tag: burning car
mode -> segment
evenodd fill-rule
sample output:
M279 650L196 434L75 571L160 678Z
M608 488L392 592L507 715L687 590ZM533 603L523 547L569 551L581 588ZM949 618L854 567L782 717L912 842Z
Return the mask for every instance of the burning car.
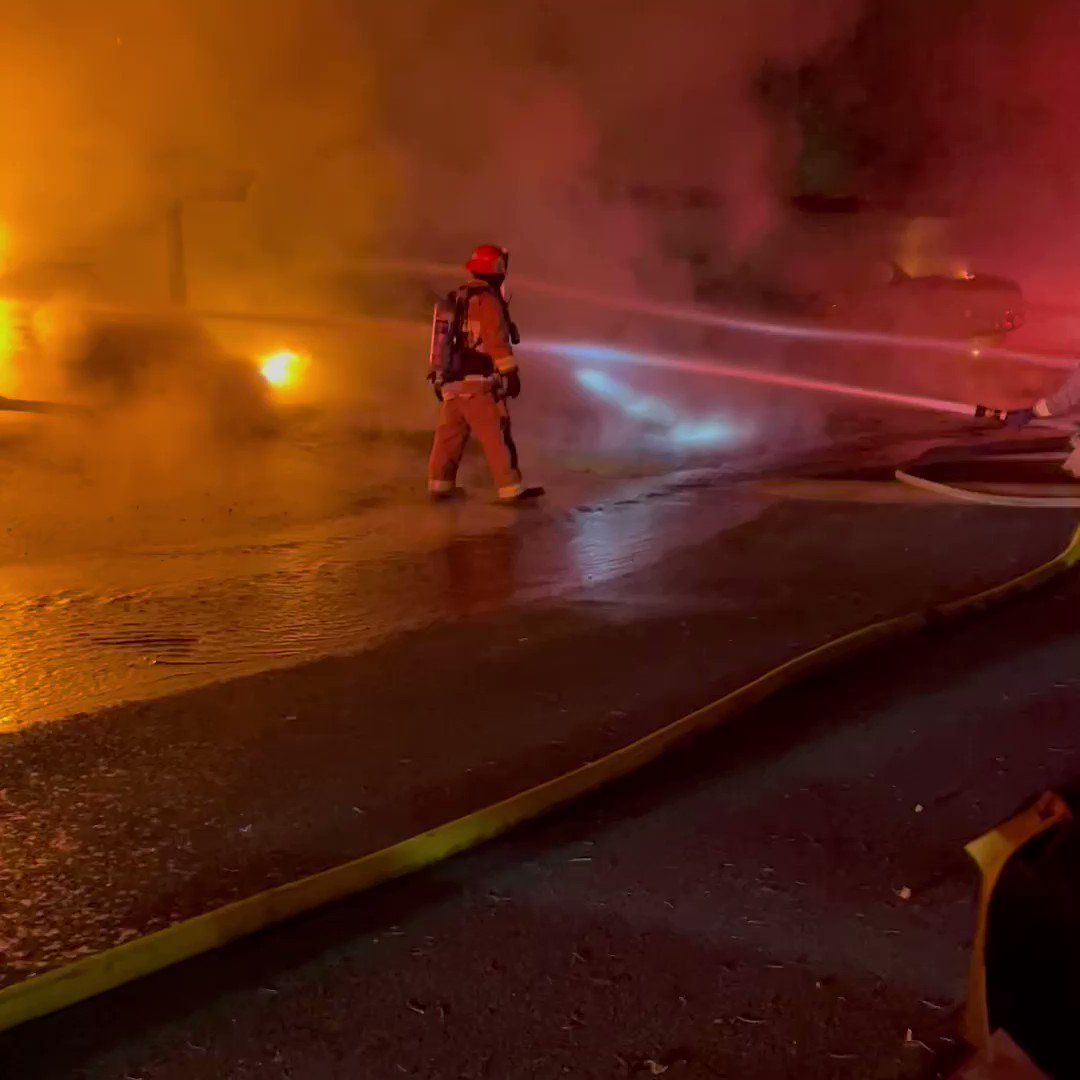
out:
M148 401L171 404L181 419L200 418L212 434L232 439L271 434L278 426L269 382L249 360L225 355L213 337L193 320L182 316L117 316L93 319L64 365L68 387L78 400L100 410L124 409Z
M939 274L912 277L894 264L892 279L889 284L818 301L820 311L847 324L905 334L966 340L975 343L1000 344L1008 333L1024 325L1024 308L1021 287L1014 281L997 275L962 272L954 276Z
M253 359L230 355L196 319L182 312L128 312L100 303L92 269L75 263L25 264L0 277L0 393L6 401L0 406L13 411L51 411L48 402L60 402L103 413L132 408L147 400L172 403L162 414L186 422L197 418L209 432L231 438L265 434L276 429L275 391L296 377L298 362L288 353L266 359L262 370Z
M961 255L950 215L936 210L926 212L876 203L855 195L802 194L777 209L776 220L750 256L736 260L716 239L726 234L724 199L709 189L638 185L626 193L651 223L660 244L673 260L684 262L695 301L701 304L755 311L765 316L828 319L848 328L962 340L972 344L997 343L1024 323L1024 299L1018 282L992 273L971 272L969 259Z

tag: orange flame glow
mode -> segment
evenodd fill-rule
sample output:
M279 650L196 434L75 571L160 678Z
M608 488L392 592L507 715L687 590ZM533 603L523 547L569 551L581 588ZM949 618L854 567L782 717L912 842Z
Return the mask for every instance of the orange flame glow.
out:
M18 392L16 362L20 341L20 330L18 306L14 301L0 298L0 395L11 395Z
M260 370L263 377L271 386L281 389L295 385L301 377L306 364L305 358L290 350L282 350L264 357L260 362Z

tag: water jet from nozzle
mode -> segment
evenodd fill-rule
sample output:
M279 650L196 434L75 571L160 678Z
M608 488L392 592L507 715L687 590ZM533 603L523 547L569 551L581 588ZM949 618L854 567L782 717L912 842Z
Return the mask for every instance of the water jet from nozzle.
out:
M732 331L799 341L813 341L878 346L955 354L966 351L973 356L975 352L961 340L900 334L883 331L848 329L741 316L670 303L629 298L544 281L515 273L514 287L561 300L599 308L689 324L715 327ZM462 269L456 265L416 260L377 260L360 264L360 268L376 272L393 272L451 278L461 276ZM1056 370L1074 370L1078 364L1076 358L1027 352L988 345L978 347L978 356L1008 360Z
M685 358L587 343L547 342L540 341L527 346L528 350L589 363L629 364L657 369L686 372L713 377L733 379L784 388L878 402L885 404L974 418L981 414L976 411L983 407L965 403L901 393L778 372L764 371L743 365L705 358Z

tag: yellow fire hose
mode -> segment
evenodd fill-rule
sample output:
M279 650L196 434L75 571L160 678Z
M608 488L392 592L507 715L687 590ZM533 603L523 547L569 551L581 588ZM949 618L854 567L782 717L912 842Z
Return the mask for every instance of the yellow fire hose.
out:
M56 1011L311 910L403 876L475 846L648 765L678 745L715 728L792 685L887 641L893 642L927 628L971 615L1038 587L1073 568L1080 559L1080 532L1077 528L1066 548L1052 560L1017 577L975 595L871 624L791 659L707 706L601 758L502 801L352 861L257 894L0 990L0 1031Z

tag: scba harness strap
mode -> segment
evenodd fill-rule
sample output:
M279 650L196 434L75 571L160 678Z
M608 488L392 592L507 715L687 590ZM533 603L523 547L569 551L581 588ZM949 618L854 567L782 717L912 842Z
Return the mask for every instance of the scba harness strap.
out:
M494 374L495 368L489 355L468 346L465 331L470 303L475 297L488 293L499 302L511 344L515 346L520 344L520 334L510 315L509 306L500 291L489 285L463 285L447 295L448 305L453 305L454 317L449 332L449 359L443 374L443 382L449 382L470 376L488 376Z
M437 393L442 385L470 378L492 379L496 373L496 364L485 348L497 347L497 343L484 340L470 340L469 327L470 303L487 292L498 301L507 336L512 347L520 343L520 335L510 316L508 304L501 291L488 282L470 282L444 295L434 307L428 378L433 384Z
M447 364L442 374L443 382L458 381L471 375L487 376L493 373L494 367L489 357L466 344L466 327L469 306L473 298L491 290L486 286L464 285L447 296L448 303L453 303L454 317L451 325Z

